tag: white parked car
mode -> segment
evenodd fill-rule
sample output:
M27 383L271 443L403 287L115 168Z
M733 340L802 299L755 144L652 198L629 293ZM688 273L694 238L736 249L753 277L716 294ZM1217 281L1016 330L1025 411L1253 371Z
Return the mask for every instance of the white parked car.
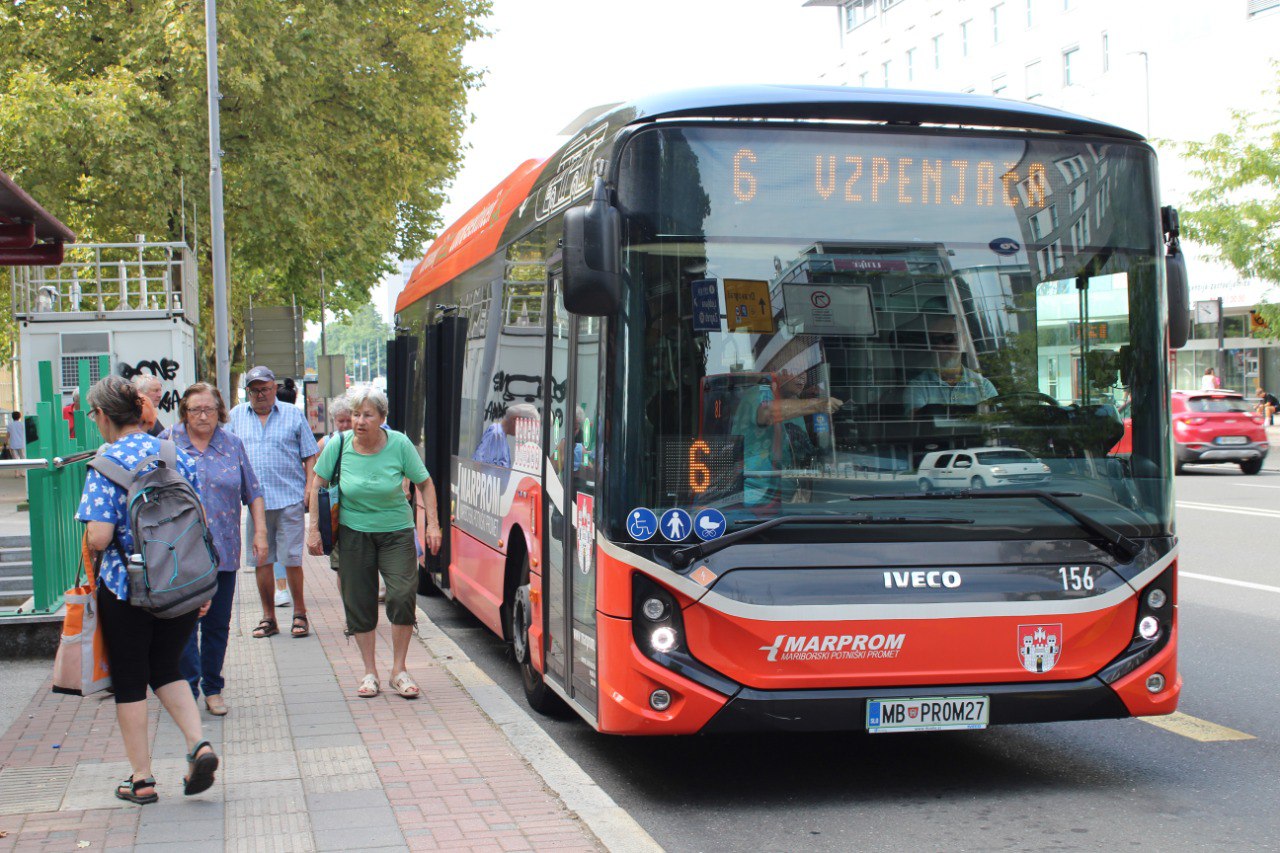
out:
M1051 474L1051 468L1021 448L994 447L930 452L924 457L917 471L918 485L922 492L938 489L978 489L1011 485L1033 486L1049 481Z

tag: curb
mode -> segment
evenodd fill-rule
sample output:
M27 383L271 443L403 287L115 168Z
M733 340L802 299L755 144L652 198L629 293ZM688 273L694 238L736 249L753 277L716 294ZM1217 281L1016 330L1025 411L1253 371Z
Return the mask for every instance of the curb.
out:
M437 662L449 672L483 712L504 734L515 749L571 811L577 814L605 848L616 853L660 853L664 849L582 769L531 717L475 664L458 645L433 623L422 609L418 607L418 639Z

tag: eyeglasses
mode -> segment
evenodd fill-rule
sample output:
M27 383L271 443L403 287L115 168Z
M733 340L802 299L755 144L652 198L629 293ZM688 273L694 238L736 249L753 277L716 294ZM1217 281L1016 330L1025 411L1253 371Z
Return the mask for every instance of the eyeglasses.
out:
M218 411L216 407L192 407L187 410L188 414L192 416L203 417L213 416Z
M256 388L252 387L247 388L248 393L258 396L265 396L269 391L274 390L272 386L265 385Z

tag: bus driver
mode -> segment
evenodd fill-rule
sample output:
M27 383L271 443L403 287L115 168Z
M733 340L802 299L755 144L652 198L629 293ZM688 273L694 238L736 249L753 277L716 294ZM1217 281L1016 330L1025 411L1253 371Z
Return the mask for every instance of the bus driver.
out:
M907 410L913 418L942 412L930 407L940 407L948 416L960 412L973 412L983 402L997 396L998 392L992 383L979 373L963 365L958 322L955 315L933 315L927 319L928 342L938 361L937 367L924 369L908 382L906 393Z

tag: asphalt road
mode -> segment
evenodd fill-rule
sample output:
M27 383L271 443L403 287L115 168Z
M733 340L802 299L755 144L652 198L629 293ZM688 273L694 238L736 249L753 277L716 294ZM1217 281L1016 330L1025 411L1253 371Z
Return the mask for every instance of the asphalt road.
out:
M662 845L671 851L926 850L1280 850L1280 558L1280 472L1271 469L1251 478L1227 466L1191 470L1177 480L1181 618L1180 667L1185 682L1180 711L1194 718L1173 732L1139 719L1004 727L969 733L793 736L727 736L650 739L601 736L575 718L534 717L579 764ZM422 598L424 609L492 679L523 704L519 678L506 646L457 604ZM1240 740L1202 741L1191 735L1219 736L1196 722L1205 721L1252 737Z

